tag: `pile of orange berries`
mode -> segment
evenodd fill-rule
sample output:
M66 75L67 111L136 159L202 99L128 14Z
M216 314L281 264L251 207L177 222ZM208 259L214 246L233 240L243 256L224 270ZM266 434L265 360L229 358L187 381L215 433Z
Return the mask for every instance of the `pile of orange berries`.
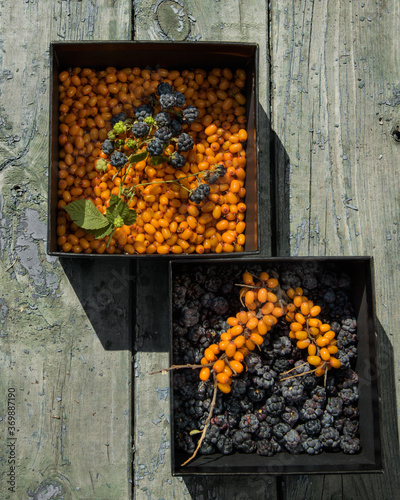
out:
M316 317L322 312L320 306L316 305L305 296L303 294L303 290L299 287L294 290L291 288L286 291L287 296L292 300L292 303L287 305L286 320L290 322L290 330L289 337L297 340L297 347L300 349L307 349L308 353L307 362L316 368L315 375L320 376L324 375L327 369L341 367L341 362L333 356L339 351L336 345L335 333L331 328L330 324L324 323Z
M287 290L285 294L280 288L279 281L265 272L261 273L255 282L252 273L244 272L243 277L244 285L240 291L241 300L246 309L227 319L230 328L221 334L219 343L214 343L207 347L201 360L200 380L207 381L213 373L216 379L218 387L223 393L229 393L231 389L232 377L243 372L245 359L248 354L263 343L265 334L271 330L278 322L279 318L283 317L291 323L289 337L297 340L297 347L301 349L308 349L307 363L315 367L313 371L317 377L323 375L327 369L340 367L340 361L331 355L339 351L335 344L335 334L331 329L329 325L316 318L321 312L321 308L310 301L304 296L301 288Z
M59 74L59 163L57 236L59 248L64 252L81 253L137 254L226 253L243 251L245 242L245 198L246 158L245 145L247 138L245 109L246 99L243 93L246 83L246 72L242 69L215 68L208 72L202 69L178 71L161 68L154 70L131 68L118 69L109 67L102 71L76 67ZM170 83L174 90L185 95L186 105L194 105L200 112L197 122L183 124L183 130L193 138L194 146L191 151L183 152L187 163L179 170L167 164L151 165L150 158L124 168L120 173L109 163L105 172L98 172L95 167L98 158L108 158L101 152L102 145L112 127L111 119L121 112L134 119L134 109L151 100L160 82ZM64 207L71 202L83 198L91 200L100 212L105 214L111 195L118 194L121 180L126 174L126 168L130 168L124 186L128 189L138 184L153 183L138 189L128 206L138 214L135 224L123 226L117 230L107 245L108 238L96 239L72 222ZM189 190L196 186L199 172L213 169L218 164L225 166L226 174L211 186L210 194L198 205L189 200ZM175 145L169 144L167 154L173 154ZM180 182L163 183L172 179Z

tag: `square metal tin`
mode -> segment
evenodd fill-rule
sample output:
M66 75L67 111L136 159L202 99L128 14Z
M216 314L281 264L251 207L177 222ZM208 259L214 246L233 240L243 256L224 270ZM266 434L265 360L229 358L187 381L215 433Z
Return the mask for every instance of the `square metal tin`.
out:
M75 257L108 258L113 257L144 258L148 257L163 258L193 258L193 254L140 255L112 254L77 254L60 252L57 247L56 221L57 217L57 194L59 150L58 138L59 132L59 120L58 76L61 71L75 67L89 67L95 69L104 69L108 66L113 66L119 69L136 66L153 68L160 66L170 69L190 69L201 68L207 70L217 67L227 67L231 69L245 68L247 73L247 83L245 91L248 140L246 148L247 160L245 187L246 191L246 239L244 251L237 255L257 255L260 251L260 243L258 222L260 207L269 202L270 197L266 195L261 196L257 189L257 180L259 173L257 150L258 68L258 45L253 43L171 42L112 41L90 42L54 42L50 44L51 78L50 107L50 132L48 214L48 231L47 250L50 255L65 257ZM228 253L195 255L201 258L212 255L218 258L230 257Z
M244 272L249 264L262 264L265 269L278 264L301 265L316 261L323 266L332 266L339 271L346 273L351 279L350 293L357 320L358 356L355 370L359 377L359 399L358 403L361 452L352 456L341 452L330 453L324 452L318 455L309 455L305 453L298 455L293 455L287 452L281 452L271 457L264 457L257 454L236 453L229 455L218 454L198 456L182 468L181 464L190 457L181 450L176 449L174 438L174 394L171 374L171 433L172 475L192 475L267 474L275 475L286 474L308 474L317 473L321 474L375 472L382 472L382 452L380 432L379 407L374 320L374 304L372 258L366 257L306 257L302 258L267 258L235 259L220 261L210 259L206 262L198 259L191 261L174 261L170 263L170 363L173 364L172 303L172 285L174 278L184 270L196 268L197 271L214 265L221 277L229 266L239 264Z

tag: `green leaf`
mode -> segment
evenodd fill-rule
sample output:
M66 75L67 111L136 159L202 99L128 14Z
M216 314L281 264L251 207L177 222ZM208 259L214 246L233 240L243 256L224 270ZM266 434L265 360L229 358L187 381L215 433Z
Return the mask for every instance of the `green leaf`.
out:
M106 227L109 223L108 218L101 214L95 206L92 201L84 199L80 199L72 202L65 207L66 212L70 215L74 223L83 229L88 231L93 230L97 230Z
M117 217L121 217L126 225L132 225L136 220L136 211L130 209L126 202L116 196L115 197L119 200L115 203L115 199L110 200L110 205L107 210L106 217L110 224L115 225L114 222Z
M129 163L130 164L136 163L143 160L147 158L148 154L147 150L136 154L133 154L130 156Z
M100 229L92 230L90 230L86 231L93 235L98 239L103 238L109 235L114 232L115 227L111 224L109 224L105 227Z
M110 207L111 207L118 204L121 200L117 195L112 194L110 197L109 206Z
M168 157L159 155L161 156L152 156L150 162L152 166L155 166L164 163L168 162Z

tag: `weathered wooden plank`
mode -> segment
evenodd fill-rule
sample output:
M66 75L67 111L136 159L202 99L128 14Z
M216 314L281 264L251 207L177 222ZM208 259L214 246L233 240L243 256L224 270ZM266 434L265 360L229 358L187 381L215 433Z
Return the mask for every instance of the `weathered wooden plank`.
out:
M343 476L341 483L338 478L286 478L284 491L287 498L326 498L326 481L338 491L338 484L343 484L342 498L395 498L399 485L395 467L399 460L395 387L398 401L399 353L396 342L392 345L393 333L399 322L399 313L391 295L399 280L398 199L399 177L391 174L398 161L399 147L391 135L398 125L399 82L398 73L399 62L398 39L394 34L400 20L399 5L394 1L336 2L298 1L272 2L271 32L272 126L276 134L275 151L276 177L285 182L278 183L277 196L280 208L276 224L281 233L279 240L279 254L287 255L373 255L375 260L378 357L380 361L383 432L386 460L386 476Z
M106 270L99 262L73 260L61 262L45 254L47 189L49 73L49 41L54 40L99 39L129 39L131 32L130 1L126 1L34 1L1 3L0 12L2 21L0 162L1 259L0 366L1 463L0 498L130 498L131 494L131 397L131 335L127 318L129 274L127 263L109 263ZM15 493L9 489L12 470L8 458L14 458L6 440L12 437L6 419L9 414L6 405L8 388L15 389L16 422L17 436L15 454Z
M170 472L169 387L168 377L160 375L147 375L152 371L169 366L167 308L160 300L167 291L167 267L165 262L156 264L140 261L137 268L137 330L135 362L135 425L134 429L135 443L134 472L136 499L153 498L179 498L203 500L221 498L245 498L246 494L239 479L225 478L184 478L172 477ZM259 112L260 118L259 131L261 137L259 154L262 174L258 184L265 194L269 191L269 83L267 58L268 30L268 4L263 1L248 2L223 0L219 2L197 2L193 0L154 1L146 0L135 2L134 26L135 40L184 40L257 42L260 46L260 101ZM263 479L252 481L252 492L255 498L276 498L275 478ZM261 240L264 254L270 255L270 213L265 205L261 218Z

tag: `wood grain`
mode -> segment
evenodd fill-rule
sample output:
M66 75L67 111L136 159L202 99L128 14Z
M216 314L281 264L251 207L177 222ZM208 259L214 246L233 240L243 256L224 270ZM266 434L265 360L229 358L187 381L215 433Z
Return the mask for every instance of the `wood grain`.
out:
M281 208L276 224L280 231L279 254L287 255L373 255L375 270L378 357L381 379L382 425L386 459L386 476L357 475L329 478L285 478L284 498L391 498L397 495L399 484L395 467L399 460L397 423L399 392L399 352L393 336L399 322L399 312L394 302L393 290L399 287L399 240L398 236L399 208L399 177L391 174L400 154L399 144L391 137L399 122L399 40L394 34L399 22L399 4L393 1L296 2L288 0L272 3L271 32L272 124L276 137L274 149L275 154L276 178L285 181L277 184L277 199Z
M169 418L169 376L153 375L150 382L148 374L152 371L169 366L168 322L168 309L159 299L164 296L168 280L167 265L155 265L141 261L137 268L137 330L135 362L135 453L134 462L136 499L152 498L171 498L204 500L222 498L247 498L238 481L226 478L186 478L171 477ZM262 137L259 153L261 170L260 187L265 194L269 192L269 83L267 57L268 31L268 13L266 1L251 2L251 9L242 1L198 2L193 0L155 1L135 1L134 30L136 40L183 40L257 42L260 46L260 87L259 128ZM275 498L275 478L255 480L254 485L254 498ZM264 206L261 220L261 237L264 254L269 255L271 243L269 208Z
M131 498L131 339L127 314L129 307L129 270L126 264L112 264L105 270L97 263L75 261L71 266L67 258L61 263L45 254L49 112L49 43L53 40L98 39L129 39L131 32L130 1L63 1L2 2L0 9L2 24L0 135L1 234L0 363L1 463L0 498ZM16 390L16 485L14 494L7 480L9 449L5 447L8 430L5 419L8 387Z

